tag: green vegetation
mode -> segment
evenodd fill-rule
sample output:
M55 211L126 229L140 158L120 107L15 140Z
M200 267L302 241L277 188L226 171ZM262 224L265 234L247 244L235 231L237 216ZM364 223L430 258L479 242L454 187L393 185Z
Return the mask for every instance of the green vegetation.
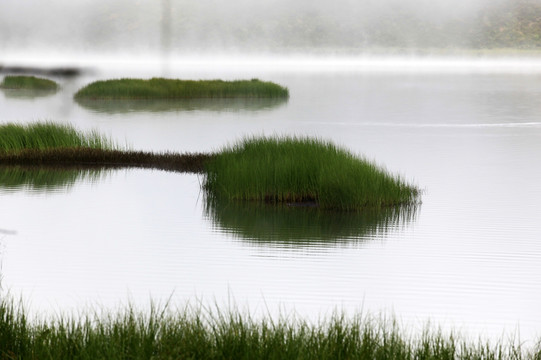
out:
M463 359L500 359L504 360L539 359L541 355L541 345L526 350L517 342L491 344L480 340L475 343L466 341L458 334L445 334L441 331L428 328L419 336L415 337L402 331L396 322L378 318L356 316L352 318L338 315L314 324L294 318L273 320L269 319L255 320L249 315L244 315L234 310L223 312L187 307L175 312L165 307L152 306L148 313L137 312L131 307L116 314L81 313L77 318L30 321L21 306L3 298L0 302L0 359L174 359L355 359L384 360L395 359L405 360L434 359L456 360Z
M139 151L120 150L114 142L96 131L84 132L76 130L74 126L50 123L35 123L23 125L9 123L0 125L0 164L7 166L19 166L32 167L41 166L61 168L68 170L75 170L79 167L99 169L100 168L138 167L184 172L203 172L204 163L213 155L197 153L190 154L164 153L159 154Z
M213 221L215 227L223 229L227 233L251 245L272 246L288 248L298 248L318 246L333 246L352 242L357 243L366 241L373 235L385 233L404 226L415 220L417 212L417 206L407 206L366 209L361 212L347 212L325 211L313 206L290 206L278 204L268 204L256 202L220 201L215 201L211 198L205 202L205 212L207 217Z
M99 149L112 149L116 147L113 142L107 138L94 131L87 133L80 132L70 125L63 125L51 123L35 123L24 125L9 123L0 125L0 153L18 151L31 149L36 150L41 150L53 148L66 148L81 147Z
M209 98L285 98L289 97L287 88L270 82L264 82L257 79L229 81L217 80L182 80L158 78L153 78L149 80L135 79L119 79L94 82L80 89L74 96L76 100L83 99L186 99Z
M41 90L46 91L53 91L58 89L58 84L52 80L30 76L5 76L2 83L0 84L0 88L9 89Z
M331 143L309 138L263 138L246 139L233 146L225 148L214 156L207 164L207 176L204 186L211 196L219 199L263 201L273 203L316 203L321 209L360 210L370 207L379 207L412 204L416 202L420 191L414 187L405 183L401 178L394 178L372 163L357 157Z
M419 190L403 181L400 177L393 177L372 163L357 157L331 143L309 138L260 138L246 139L233 147L225 148L217 154L185 154L169 153L159 154L115 149L116 145L109 139L95 131L85 133L78 131L70 125L61 125L50 123L35 123L26 125L8 124L0 125L0 161L3 165L75 167L79 166L116 168L121 167L142 167L175 171L206 172L204 188L208 191L209 197L215 200L253 200L274 203L313 205L323 209L356 210L415 204L419 195Z

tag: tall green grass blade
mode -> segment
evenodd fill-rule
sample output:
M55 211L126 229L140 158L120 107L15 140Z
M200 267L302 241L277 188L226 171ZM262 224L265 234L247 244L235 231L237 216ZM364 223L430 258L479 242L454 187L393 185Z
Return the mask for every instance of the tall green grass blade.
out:
M223 310L189 306L175 310L167 305L163 306L151 305L149 312L138 311L130 306L115 313L86 312L72 318L61 316L51 319L29 320L22 306L5 297L0 300L0 359L203 359L352 359L447 360L486 359L505 360L538 359L541 352L538 343L530 348L521 345L519 341L511 340L507 343L498 342L470 341L455 333L445 333L440 330L428 327L419 336L403 331L394 319L364 315L350 317L337 313L314 324L292 316L273 319L266 317L255 319L250 315L234 309Z
M0 125L0 151L14 151L26 149L68 148L71 147L81 147L101 149L114 149L116 146L113 141L95 131L85 133L77 130L71 125L65 125L48 122L42 123L34 123L23 125L11 123Z

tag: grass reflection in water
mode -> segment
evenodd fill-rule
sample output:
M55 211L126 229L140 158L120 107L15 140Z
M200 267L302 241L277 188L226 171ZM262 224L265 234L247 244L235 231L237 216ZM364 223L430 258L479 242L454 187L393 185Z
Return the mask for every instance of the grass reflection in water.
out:
M404 226L415 220L419 209L420 205L400 206L367 209L360 212L348 212L326 211L316 207L304 206L295 206L221 200L207 198L205 204L205 214L213 223L216 228L254 245L276 246L283 247L297 247L312 246L316 244L338 244L380 236L393 229Z
M83 181L95 183L104 179L110 171L100 168L72 168L50 167L44 167L0 166L0 190L17 191L17 190L41 192L64 190L70 189L76 182Z
M9 99L29 100L41 98L50 96L54 95L59 91L55 90L44 90L22 89L2 89L5 97Z
M263 111L277 108L287 103L287 98L228 98L224 99L163 99L119 100L102 100L76 99L77 103L84 108L92 112L110 114L119 114L143 112L150 113L169 112L203 111L226 112L251 111Z

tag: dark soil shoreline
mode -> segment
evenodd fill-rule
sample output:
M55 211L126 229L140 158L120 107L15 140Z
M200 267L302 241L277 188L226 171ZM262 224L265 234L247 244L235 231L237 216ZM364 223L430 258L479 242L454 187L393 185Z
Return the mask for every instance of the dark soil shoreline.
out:
M110 150L86 148L52 148L50 149L26 149L14 152L0 152L0 166L29 166L34 167L43 166L59 168L143 168L192 173L203 173L205 164L214 155L201 153L156 153L137 151Z

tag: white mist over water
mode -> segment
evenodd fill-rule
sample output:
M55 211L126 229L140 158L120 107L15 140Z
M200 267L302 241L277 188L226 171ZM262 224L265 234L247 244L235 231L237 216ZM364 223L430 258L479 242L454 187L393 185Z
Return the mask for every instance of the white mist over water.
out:
M501 12L510 11L504 6L512 6L525 1L503 0L363 0L357 1L347 0L289 1L283 0L263 1L235 0L231 1L209 0L192 1L182 0L160 0L75 1L1 0L0 5L0 48L3 53L33 51L63 54L119 54L124 53L163 54L164 49L178 54L205 53L281 53L323 51L367 52L384 47L403 49L436 48L441 49L479 47L485 39L480 34ZM530 0L526 3L540 4L539 0Z

